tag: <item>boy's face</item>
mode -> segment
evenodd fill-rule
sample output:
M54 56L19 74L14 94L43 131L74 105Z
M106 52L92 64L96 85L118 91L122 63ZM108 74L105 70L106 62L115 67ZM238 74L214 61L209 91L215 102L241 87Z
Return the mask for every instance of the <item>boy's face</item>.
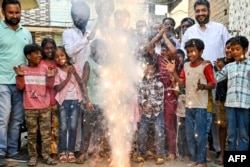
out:
M29 66L33 67L37 66L40 62L42 58L41 51L33 51L35 52L31 52L31 53L27 55L28 63L29 61Z
M152 78L155 74L155 69L153 65L147 65L147 67L145 73L147 77L148 78Z
M236 61L240 61L245 59L245 53L246 53L248 48L244 49L242 47L240 44L234 44L232 45L231 46L231 50L232 56Z
M231 45L232 44L228 43L225 48L225 52L227 60L228 59L232 59L233 57L232 56L231 49Z
M202 56L203 51L199 51L196 47L188 47L187 49L186 47L187 55L187 56L190 62L193 63L194 63L201 59L201 54Z

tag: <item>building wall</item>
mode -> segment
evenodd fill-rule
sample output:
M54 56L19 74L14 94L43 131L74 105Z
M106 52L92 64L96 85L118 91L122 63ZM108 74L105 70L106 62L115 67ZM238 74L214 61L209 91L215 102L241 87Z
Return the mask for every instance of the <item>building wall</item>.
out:
M250 5L250 1L248 0L241 0L237 1L233 0L229 0L230 7L229 8L229 29L235 31L240 31L239 34L242 35L246 36L250 42Z

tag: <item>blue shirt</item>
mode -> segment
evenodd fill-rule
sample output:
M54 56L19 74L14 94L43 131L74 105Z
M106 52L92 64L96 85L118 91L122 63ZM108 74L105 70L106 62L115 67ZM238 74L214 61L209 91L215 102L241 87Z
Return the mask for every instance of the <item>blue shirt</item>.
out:
M250 61L246 59L244 61L238 62L233 62L228 64L220 71L216 72L216 76L217 82L223 81L227 78L228 79L227 86L228 88L226 98L225 106L228 107L242 108L249 109L250 107Z
M14 30L7 26L4 21L1 21L0 24L0 84L15 84L16 82L15 77L16 75L13 69L14 66L17 66L22 64L26 64L26 58L23 52L23 49L26 44L28 44L32 43L32 37L29 31L20 25L19 26L17 30Z

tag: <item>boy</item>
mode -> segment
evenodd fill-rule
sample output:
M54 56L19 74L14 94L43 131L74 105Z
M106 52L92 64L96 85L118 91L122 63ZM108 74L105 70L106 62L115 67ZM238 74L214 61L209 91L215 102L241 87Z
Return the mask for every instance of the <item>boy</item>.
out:
M16 78L17 86L19 90L23 90L23 104L25 111L25 119L28 132L28 150L30 158L27 165L30 166L37 166L37 158L38 156L36 147L37 138L36 140L38 125L39 125L41 135L42 139L42 155L45 163L49 165L54 165L58 163L54 159L50 158L50 146L51 138L50 140L51 132L51 122L47 120L51 120L51 115L49 107L50 103L49 91L48 91L47 87L53 87L54 78L55 70L49 69L45 66L40 64L42 58L41 53L42 53L42 49L39 45L35 44L29 44L24 47L24 53L28 61L28 65L23 65L13 68L17 75Z
M204 49L204 43L199 39L190 39L185 43L185 47L189 61L190 62L185 63L179 79L177 72L175 70L175 60L171 64L168 60L164 67L170 71L180 86L186 86L186 134L188 147L192 163L188 164L187 167L195 166L198 167L206 167L206 144L207 114L208 96L208 92L215 87L215 79L213 73L213 69L211 64L204 61L201 57Z
M162 82L157 78L156 74L158 67L157 63L152 59L147 65L145 72L145 75L139 89L139 102L142 107L142 112L141 119L139 123L138 132L138 142L139 156L134 161L138 163L144 162L146 156L146 152L147 132L150 126L154 124L155 130L156 155L157 157L156 164L163 164L165 161L165 142L164 115L163 111L164 95L164 87Z
M249 119L250 97L250 63L245 56L248 50L249 42L246 37L242 36L236 36L231 40L231 44L230 46L232 55L235 60L235 62L230 63L224 66L224 68L220 71L216 72L216 78L218 83L226 79L228 80L227 85L228 87L225 104L226 108L227 130L228 151L247 151L249 143ZM238 141L238 145L236 144Z
M77 164L83 164L86 158L87 152L92 138L93 142L93 147L94 157L97 161L101 160L99 156L100 150L100 146L103 139L103 110L101 107L101 99L97 96L99 96L98 92L99 88L100 78L99 74L100 72L100 66L103 65L105 59L106 47L105 43L102 40L96 39L91 43L91 55L85 63L83 71L83 96L86 103L85 108L84 115L82 141L80 149L80 154L76 161Z

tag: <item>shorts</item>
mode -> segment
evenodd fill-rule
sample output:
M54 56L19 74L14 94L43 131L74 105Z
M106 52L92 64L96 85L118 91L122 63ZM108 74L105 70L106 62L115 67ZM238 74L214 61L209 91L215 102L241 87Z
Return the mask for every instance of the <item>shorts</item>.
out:
M226 128L227 124L226 115L226 109L224 103L225 102L216 101L215 104L215 117L214 121L216 125L217 124L219 127Z

